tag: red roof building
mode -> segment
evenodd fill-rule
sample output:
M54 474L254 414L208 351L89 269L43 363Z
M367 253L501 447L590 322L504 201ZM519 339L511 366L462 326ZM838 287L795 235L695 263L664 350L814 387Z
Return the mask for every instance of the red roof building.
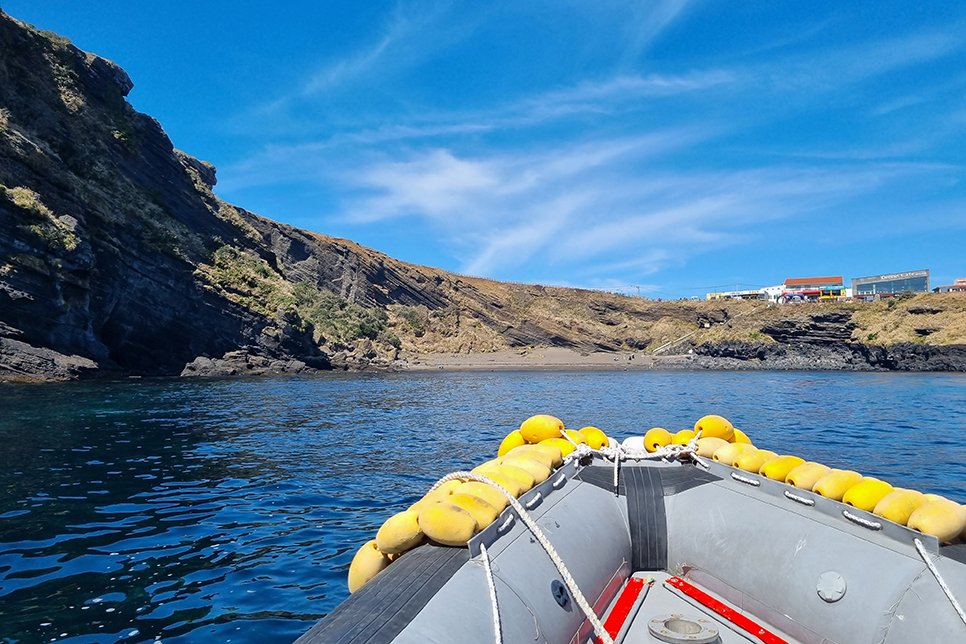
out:
M787 290L805 291L810 290L816 290L834 288L842 288L844 284L843 276L833 276L831 277L793 278L785 280L784 285Z
M966 278L957 278L953 285L935 287L933 291L938 293L957 292L966 292Z

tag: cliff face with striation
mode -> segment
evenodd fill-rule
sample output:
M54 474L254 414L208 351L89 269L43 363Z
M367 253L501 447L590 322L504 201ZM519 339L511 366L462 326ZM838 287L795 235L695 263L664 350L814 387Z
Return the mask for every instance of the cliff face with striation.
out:
M133 109L125 98L134 84L116 64L78 49L65 39L23 24L0 12L0 378L61 379L110 375L172 375L295 372L340 368L390 367L397 358L431 352L483 352L538 345L562 346L581 351L649 351L687 335L688 340L667 346L668 353L690 352L701 359L766 364L769 356L799 351L801 346L847 346L850 356L869 367L966 368L954 346L963 344L966 313L953 299L903 302L903 314L922 319L911 327L879 328L880 319L857 307L833 310L789 307L783 312L747 302L653 302L592 291L492 282L401 262L351 242L301 230L257 216L216 198L214 167L176 149L156 120ZM909 343L911 352L897 353L900 342Z

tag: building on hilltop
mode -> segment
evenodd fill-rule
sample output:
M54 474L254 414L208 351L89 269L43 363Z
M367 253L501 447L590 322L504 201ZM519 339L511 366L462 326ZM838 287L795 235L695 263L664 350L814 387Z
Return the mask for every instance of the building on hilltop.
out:
M915 293L926 293L930 291L929 282L929 269L915 271L878 275L852 279L852 288L854 299L869 301L876 299L889 298L909 290Z
M939 286L932 289L935 293L961 292L966 292L966 278L957 278L953 285Z
M775 294L775 301L781 304L793 302L820 301L842 301L850 296L849 289L844 288L844 280L842 276L831 276L827 277L787 278L781 287L781 292L777 292L777 287L772 287Z

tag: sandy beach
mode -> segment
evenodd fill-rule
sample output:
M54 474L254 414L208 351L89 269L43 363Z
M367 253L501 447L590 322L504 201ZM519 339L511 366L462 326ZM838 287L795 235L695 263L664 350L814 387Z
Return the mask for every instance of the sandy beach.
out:
M460 354L452 353L415 355L397 362L397 367L404 371L437 371L441 370L470 371L522 370L641 370L687 368L691 356L652 356L641 353L621 353L603 352L583 353L564 348L534 348L479 354Z

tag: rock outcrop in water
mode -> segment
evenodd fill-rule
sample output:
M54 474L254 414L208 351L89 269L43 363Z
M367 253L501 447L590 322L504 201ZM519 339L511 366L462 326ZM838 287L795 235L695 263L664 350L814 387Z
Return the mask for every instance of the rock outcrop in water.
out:
M122 375L218 375L308 372L329 369L391 368L397 358L429 352L473 353L540 345L595 351L693 352L696 366L729 367L923 369L966 370L962 347L966 333L966 303L955 295L916 298L893 308L883 303L829 309L807 306L778 309L751 302L655 302L594 291L492 282L402 262L356 244L274 222L222 201L214 193L215 167L176 149L156 120L133 109L125 98L134 83L115 63L77 49L67 39L23 24L0 12L0 378L59 379Z

